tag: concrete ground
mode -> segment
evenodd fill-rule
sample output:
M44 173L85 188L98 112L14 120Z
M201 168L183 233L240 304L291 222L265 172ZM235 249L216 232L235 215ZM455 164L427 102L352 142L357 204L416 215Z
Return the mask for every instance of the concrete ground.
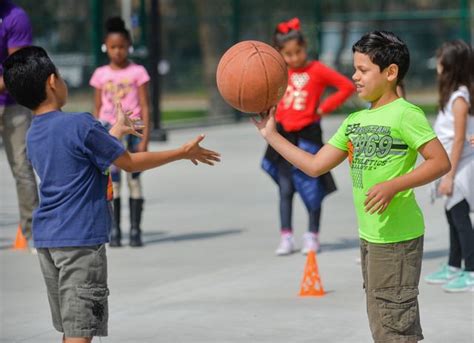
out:
M367 322L360 267L356 262L359 253L356 223L347 164L343 164L334 170L339 190L325 200L322 222L322 251L317 257L321 278L327 294L321 298L300 298L298 293L306 258L298 253L285 257L275 257L273 252L278 242L277 191L271 180L260 170L259 165L265 145L252 126L243 124L171 132L168 143L151 143L152 150L176 147L204 131L208 135L203 145L220 151L223 156L222 164L213 168L206 166L195 167L189 162L179 162L143 174L146 199L143 223L145 247L141 249L130 248L108 249L110 299L109 337L100 339L104 342L370 342L371 338ZM9 247L14 238L18 220L15 189L4 151L0 149L0 342L60 342L60 335L52 327L45 289L36 256L26 252L12 251ZM474 293L446 294L438 287L420 283L421 318L426 342L474 342ZM426 275L447 259L448 235L441 202L431 206L426 186L417 190L417 197L425 215L426 229L424 262L422 274ZM295 202L294 225L299 243L307 224L307 219L301 202L298 198ZM328 117L324 124L326 139L335 131L343 117ZM128 232L128 209L123 207L124 230ZM128 196L125 188L122 196Z

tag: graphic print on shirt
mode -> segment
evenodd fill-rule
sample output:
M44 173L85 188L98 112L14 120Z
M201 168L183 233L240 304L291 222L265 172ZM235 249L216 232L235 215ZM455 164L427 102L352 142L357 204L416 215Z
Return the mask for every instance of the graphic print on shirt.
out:
M408 146L404 141L393 137L390 127L375 125L360 126L360 122L353 124L349 124L346 129L345 135L349 137L348 146L349 160L354 188L363 188L363 175L364 171L371 171L386 165L392 160L393 156L407 155Z
M117 83L110 80L105 83L103 89L105 96L110 102L111 104L115 104L123 99L131 92L133 83L130 79L124 79Z
M294 110L299 111L306 109L306 104L308 95L308 91L304 90L303 89L309 81L310 78L307 72L303 73L292 73L290 80L291 82L289 83L283 98L284 109L289 109L290 107Z

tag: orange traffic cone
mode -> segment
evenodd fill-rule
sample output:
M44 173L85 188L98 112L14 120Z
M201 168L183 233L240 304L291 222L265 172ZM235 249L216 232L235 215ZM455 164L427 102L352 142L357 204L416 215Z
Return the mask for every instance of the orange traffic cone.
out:
M325 293L321 281L318 270L316 259L316 254L313 250L307 254L307 259L300 291L299 296L323 296Z
M13 244L13 250L23 250L28 249L28 243L22 232L21 227L22 226L18 226L17 234L15 240Z

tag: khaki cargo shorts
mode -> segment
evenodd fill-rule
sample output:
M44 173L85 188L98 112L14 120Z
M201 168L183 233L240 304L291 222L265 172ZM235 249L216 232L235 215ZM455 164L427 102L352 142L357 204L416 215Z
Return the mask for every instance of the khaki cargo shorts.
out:
M362 272L366 294L367 311L369 320L369 324L374 342L379 343L395 342L400 343L414 343L423 339L422 331L420 323L419 307L417 297L419 292L418 287L420 277L423 251L423 236L415 239L394 243L380 244L370 243L362 239L360 240Z
M105 244L86 247L50 248L37 248L42 273L45 280L52 317L53 325L58 332L63 332L66 337L82 337L107 336L108 310L107 263Z

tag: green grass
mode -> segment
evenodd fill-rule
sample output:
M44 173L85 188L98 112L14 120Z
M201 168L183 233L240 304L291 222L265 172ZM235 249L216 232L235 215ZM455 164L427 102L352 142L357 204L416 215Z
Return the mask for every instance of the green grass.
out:
M163 121L185 120L196 119L203 118L207 116L207 111L205 110L166 110L162 113L163 117Z

